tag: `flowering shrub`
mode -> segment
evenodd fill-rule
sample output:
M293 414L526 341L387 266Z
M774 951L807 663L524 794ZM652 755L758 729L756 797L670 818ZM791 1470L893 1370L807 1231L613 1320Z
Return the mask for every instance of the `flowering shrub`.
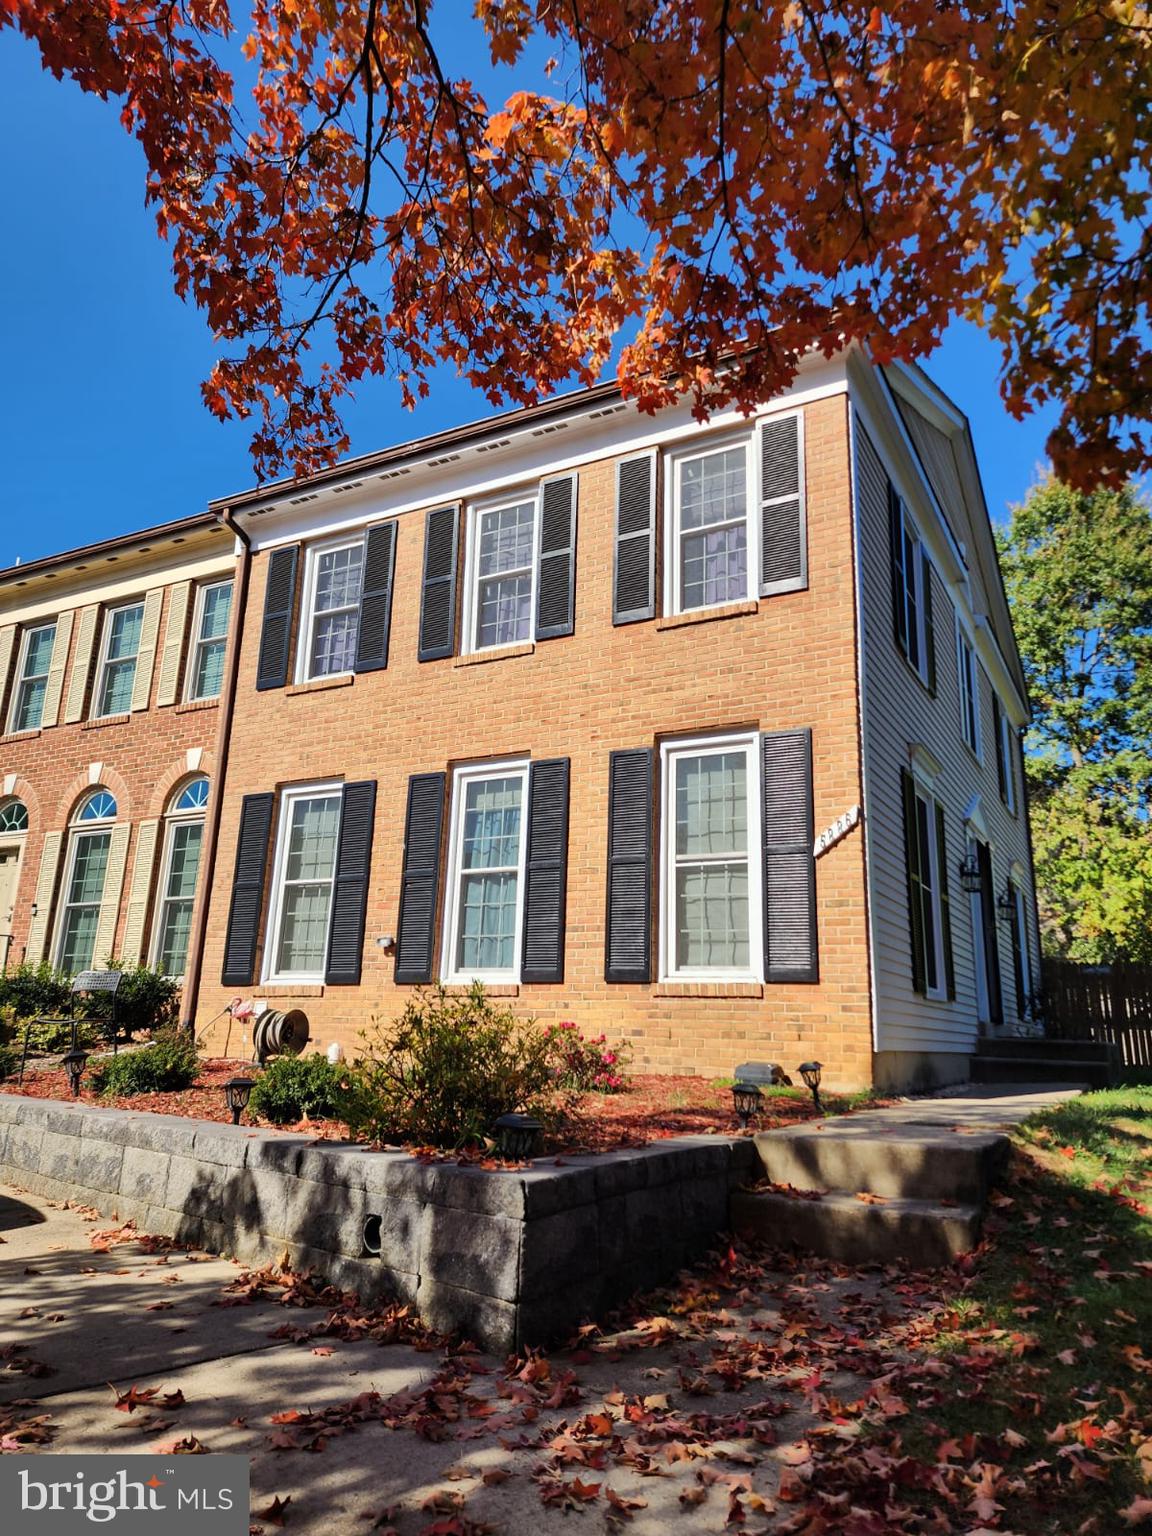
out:
M605 1033L593 1038L586 1038L572 1021L563 1021L547 1027L547 1035L559 1060L558 1077L562 1085L581 1092L617 1093L626 1090L633 1048L628 1042L622 1042L609 1049Z

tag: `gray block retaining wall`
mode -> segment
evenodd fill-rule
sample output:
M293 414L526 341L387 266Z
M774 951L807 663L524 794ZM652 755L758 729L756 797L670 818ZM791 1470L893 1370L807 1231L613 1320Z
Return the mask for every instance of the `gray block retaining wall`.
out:
M419 1161L407 1154L320 1143L305 1137L177 1117L107 1109L0 1093L0 1180L44 1197L73 1199L149 1231L254 1264L286 1258L296 1271L312 1270L369 1302L395 1298L412 1304L433 1329L461 1332L489 1350L506 1351L550 1343L641 1289L667 1281L729 1224L729 1191L756 1176L759 1161L752 1141L709 1136L678 1138L638 1149L507 1171ZM365 1221L379 1217L379 1256L364 1253Z

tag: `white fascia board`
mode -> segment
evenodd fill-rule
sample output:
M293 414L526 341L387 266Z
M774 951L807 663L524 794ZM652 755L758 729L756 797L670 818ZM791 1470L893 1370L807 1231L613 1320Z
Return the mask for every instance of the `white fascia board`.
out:
M562 474L592 462L665 446L734 427L750 428L756 418L729 408L704 422L695 419L688 402L669 407L653 416L645 416L631 402L593 403L586 413L555 422L531 423L496 440L453 447L444 445L425 460L364 473L342 484L309 490L307 483L288 488L283 497L263 508L235 510L256 550L355 530L378 520L426 510L439 505L497 495L515 487L533 484L545 475ZM760 413L804 405L847 392L846 359L842 357L806 361L791 388L765 404Z

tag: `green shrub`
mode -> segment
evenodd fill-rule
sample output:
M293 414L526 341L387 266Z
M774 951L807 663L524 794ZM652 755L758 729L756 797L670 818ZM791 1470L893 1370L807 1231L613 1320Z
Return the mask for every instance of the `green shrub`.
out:
M123 972L116 1000L116 1013L120 1029L130 1031L158 1031L176 1025L179 1014L180 985L174 980L148 965L129 966L112 956L106 963L106 968ZM95 994L83 1000L85 1012L94 1019L103 1022L111 1019L112 1001L110 996Z
M50 1055L61 1054L70 1048L72 1040L72 1026L68 1018L57 1021L50 1021L20 1025L18 1030L19 1042L22 1049L25 1028L29 1031L29 1055ZM76 1039L79 1046L88 1049L102 1041L97 1028L89 1021L78 1018L76 1025Z
M199 1060L194 1038L189 1031L169 1028L162 1031L151 1045L102 1060L92 1074L92 1089L103 1096L128 1096L151 1092L174 1092L191 1086L198 1074Z
M70 978L54 969L46 960L36 964L25 962L10 968L0 976L0 1008L11 1008L19 1022L42 1014L51 1015L66 1012L69 1006Z
M289 1124L304 1119L329 1118L344 1119L350 1096L349 1067L332 1065L323 1054L314 1053L306 1056L280 1056L270 1060L261 1076L257 1078L250 1099L250 1111L276 1124Z
M549 1115L555 1109L559 1062L551 1034L495 1005L477 982L464 996L450 996L442 986L415 994L400 1018L389 1024L376 1023L361 1037L365 1049L353 1072L359 1092L347 1122L354 1131L378 1139L395 1138L447 1148L485 1139L499 1115L519 1111Z

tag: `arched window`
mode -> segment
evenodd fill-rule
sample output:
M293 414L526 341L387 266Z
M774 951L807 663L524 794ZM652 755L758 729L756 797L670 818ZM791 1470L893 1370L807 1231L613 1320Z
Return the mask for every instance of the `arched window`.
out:
M175 791L170 800L165 823L162 862L153 924L152 963L167 975L180 978L185 972L193 907L203 840L204 814L209 792L209 780L201 775L187 781Z
M111 844L111 822L115 820L118 808L115 797L104 787L96 787L79 803L73 816L73 829L70 834L57 946L57 964L60 969L71 975L89 968L93 963Z
M0 834L13 834L22 833L27 831L29 819L26 805L20 799L10 799L0 805Z

